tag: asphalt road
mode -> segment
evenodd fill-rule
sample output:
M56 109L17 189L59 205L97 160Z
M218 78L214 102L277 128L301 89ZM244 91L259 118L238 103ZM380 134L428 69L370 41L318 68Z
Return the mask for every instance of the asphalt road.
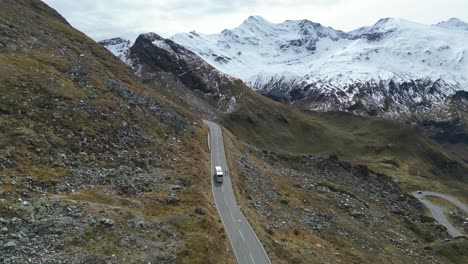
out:
M420 195L417 192L413 192L412 195L419 199L425 206L429 208L434 219L440 224L446 227L449 235L453 237L464 236L464 234L454 227L447 217L444 212L444 208L438 205L436 205L424 198L424 196L433 196L442 198L447 200L458 206L462 210L468 213L468 206L464 204L464 203L453 197L445 194L434 192L426 191L422 191Z
M233 191L225 154L222 131L219 125L210 121L203 120L210 128L209 144L211 152L211 178L213 195L218 212L221 218L237 260L238 264L267 264L271 263L262 245L241 211L236 201ZM224 181L220 184L215 181L215 166L221 166L225 174Z

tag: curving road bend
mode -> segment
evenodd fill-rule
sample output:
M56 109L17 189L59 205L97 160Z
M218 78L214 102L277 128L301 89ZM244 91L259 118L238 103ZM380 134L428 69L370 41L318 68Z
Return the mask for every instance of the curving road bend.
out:
M429 208L434 219L440 224L447 228L447 232L450 236L455 237L464 236L464 234L454 227L445 214L443 207L436 205L424 198L424 196L433 196L442 198L451 202L467 213L468 213L468 206L454 197L444 194L435 192L425 191L421 191L421 193L415 192L411 193L415 197L427 207Z
M236 201L233 191L225 154L222 132L221 127L217 124L211 121L203 120L204 123L208 125L210 130L209 141L209 145L211 153L211 176L212 190L217 210L220 216L239 264L269 264L271 263L261 243L240 209ZM225 175L223 183L220 184L216 182L214 177L215 171L215 166L222 166Z

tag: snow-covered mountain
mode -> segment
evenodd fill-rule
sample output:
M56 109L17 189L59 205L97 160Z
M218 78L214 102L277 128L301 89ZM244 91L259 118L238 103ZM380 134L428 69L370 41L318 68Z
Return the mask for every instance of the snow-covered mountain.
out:
M129 50L130 48L133 44L133 42L117 37L118 38L114 38L101 41L99 43L104 46L110 51L117 57L128 64L129 62L125 60L127 60L129 56Z
M444 28L451 29L463 30L468 31L468 23L465 22L457 18L452 18L448 20L440 22L435 25L436 26Z
M326 111L336 109L362 114L368 114L395 118L413 116L423 119L428 115L435 116L440 119L448 119L467 103L468 79L468 31L462 30L464 21L454 19L434 25L424 25L397 18L387 18L379 20L376 24L349 32L344 32L306 20L293 21L289 20L278 24L271 23L260 17L252 16L243 22L239 27L216 34L208 35L196 32L175 34L171 39L193 51L219 70L243 80L254 89L267 96L279 101L300 105L309 109ZM453 109L454 99L457 107Z

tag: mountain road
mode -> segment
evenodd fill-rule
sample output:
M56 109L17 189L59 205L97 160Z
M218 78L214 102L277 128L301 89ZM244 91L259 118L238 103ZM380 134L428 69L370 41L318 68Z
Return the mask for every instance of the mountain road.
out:
M454 227L447 217L444 212L444 208L438 205L436 205L424 198L424 196L432 196L442 198L452 203L457 206L466 213L468 213L468 206L454 197L444 194L435 192L425 191L421 191L417 192L414 192L411 194L415 197L429 209L434 219L440 224L447 228L447 232L450 236L455 237L464 236L464 234Z
M220 216L235 254L238 264L269 264L271 263L261 243L237 204L234 194L227 164L224 147L222 131L220 126L213 122L204 120L203 122L208 125L210 130L209 141L209 145L211 153L211 178L212 190L216 207ZM215 166L221 166L224 172L223 183L218 183L215 178Z

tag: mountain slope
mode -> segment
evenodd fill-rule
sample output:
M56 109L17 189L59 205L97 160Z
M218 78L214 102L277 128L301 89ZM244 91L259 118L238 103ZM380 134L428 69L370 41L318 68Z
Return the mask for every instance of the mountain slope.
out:
M162 38L154 33L146 33L139 36L131 47L121 50L121 54L126 54L126 56L120 58L131 67L139 77L141 81L157 87L158 91L179 104L197 113L201 116L214 118L223 113L228 113L236 110L236 100L242 91L237 87L240 82L218 71L195 54L187 49L169 40ZM99 43L111 51L116 48L108 39Z
M374 174L362 165L354 166L346 162L339 161L336 157L323 158L306 155L292 155L261 151L233 140L227 140L225 144L232 150L227 153L231 168L235 168L231 173L236 188L236 193L245 214L252 220L258 235L269 252L274 252L271 259L276 263L325 263L329 262L358 263L449 263L449 261L436 255L429 255L427 249L447 242L438 242L444 232L431 223L422 213L423 208L414 198L404 194L392 178ZM462 258L466 246L460 246L459 254L455 251L444 256L453 259Z
M426 122L459 122L463 128L456 137L445 138L446 143L460 137L465 139L458 143L466 144L468 117L466 110L468 103L465 95L468 90L468 61L465 56L468 51L468 32L452 29L464 24L458 20L453 19L435 26L422 25L401 19L390 18L382 19L372 26L345 33L306 20L290 21L274 24L259 17L250 17L240 26L231 30L225 30L219 34L207 35L195 32L176 34L171 39L198 54L217 69L241 79L258 92L280 102L293 104L307 109L323 111L338 110L357 114L384 117L422 124ZM444 133L435 136L441 138ZM432 131L428 134L433 134L438 131Z
M217 229L222 228L212 205L208 175L209 154L206 149L206 129L197 118L184 109L165 99L153 89L144 86L122 62L105 49L83 34L74 29L55 11L40 1L5 0L0 2L0 162L0 263L170 263L176 260L180 263L233 263L234 256L224 250L230 243Z
M305 113L260 96L238 81L197 63L201 60L179 46L167 47L169 42L151 34L143 38L135 53L140 64L130 64L141 78L153 72L154 79L147 77L145 85L117 58L83 34L75 30L56 12L39 0L5 0L0 3L0 145L0 263L233 263L234 259L212 203L209 179L209 156L206 143L207 130L191 112L167 99L172 93L164 92L173 89L174 99L191 88L203 105L212 105L214 114L239 136L266 148L282 149L290 143L286 150L326 153L336 148L360 143L364 148L348 148L346 152L362 157L367 138L379 127L383 135L401 132L408 137L402 142L408 149L390 146L400 134L382 140L379 144L388 144L383 151L371 144L368 156L409 153L398 165L410 157L435 170L424 176L429 183L438 183L438 170L459 169L454 159L416 131L405 132L406 127L391 124L386 127L370 119L337 114ZM284 167L308 164L304 171L294 173L313 174L312 180L322 182L315 190L319 201L335 210L340 206L337 201L352 198L351 207L366 206L366 198L373 208L364 212L379 219L379 229L391 224L386 241L391 248L382 250L385 259L391 259L395 250L399 250L399 260L433 260L432 256L405 256L411 252L401 250L413 243L418 254L422 252L425 241L444 237L443 232L431 224L421 225L422 211L416 204L405 205L406 199L392 179L370 172L364 167L336 161L336 156L325 162L320 158L311 163L294 155L268 154L263 165ZM326 228L324 233L308 235L306 241L292 241L292 248L282 235L267 238L277 258L285 262L308 260L316 254L305 242L313 246L326 262L341 258L330 245L335 244L344 249L344 261L364 260L383 245L373 235L375 230L366 223L366 217L358 226L332 221L358 221L341 208L337 214L327 215L320 213L319 220L325 219L341 229ZM277 183L282 193L290 190L291 181L278 181L276 172L265 193L263 189L254 195L274 194ZM232 112L215 102L222 90L238 96ZM255 152L252 162L266 153L248 145L242 154ZM369 199L367 190L376 190L380 201ZM289 201L274 199L270 205L285 206ZM126 56L126 45L121 45L116 51ZM327 179L329 172L338 172L336 179ZM281 219L293 211L279 210ZM321 250L317 243L325 241L328 249ZM303 218L312 224L314 212ZM290 235L292 230L286 228L277 232ZM169 56L161 51L177 51L176 55ZM265 177L268 170L255 165ZM244 123L251 137L239 128ZM408 240L413 233L418 239L417 243ZM400 212L401 208L418 211L414 213ZM428 234L419 229L420 225L432 231ZM321 168L318 173L310 173L309 168ZM397 242L392 238L399 233L404 233ZM300 215L295 215L294 225L299 224ZM352 250L358 246L366 246L362 251ZM299 253L290 258L291 248ZM337 179L337 187L327 183ZM228 134L228 139L242 143ZM414 149L408 142L418 142ZM253 168L248 163L240 169ZM316 232L306 227L300 231ZM256 226L262 227L264 222L258 221ZM226 83L235 85L232 91ZM391 209L384 207L391 201ZM276 224L270 217L268 224ZM212 84L202 77L211 78ZM118 40L115 45L126 44ZM447 174L453 179L457 174ZM303 141L298 135L307 136Z

